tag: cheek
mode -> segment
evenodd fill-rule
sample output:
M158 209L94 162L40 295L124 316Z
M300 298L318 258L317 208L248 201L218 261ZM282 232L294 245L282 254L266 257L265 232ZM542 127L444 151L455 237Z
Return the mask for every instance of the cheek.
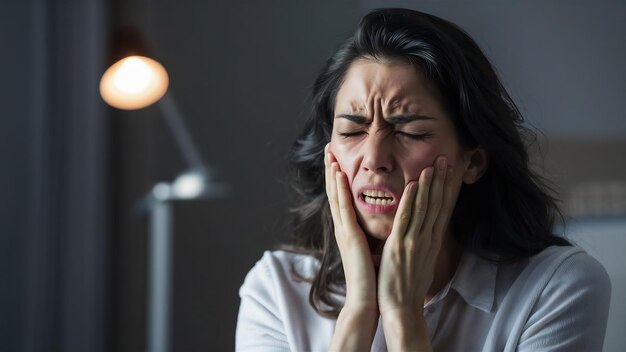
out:
M358 153L355 153L353 149L355 147L350 147L348 144L343 142L339 139L333 136L330 143L330 151L335 157L338 163L340 168L347 175L350 185L352 182L358 169L357 161L358 157L357 158Z
M431 146L420 148L418 152L415 150L403 156L399 162L401 162L405 180L405 184L411 181L417 181L424 169L430 166L433 166L438 156L446 156L448 160L448 165L454 166L457 162L457 158L456 153L440 146L434 145L429 145Z
M405 180L405 184L411 181L417 181L425 168L433 165L438 156L444 154L437 148L433 146L429 146L428 148L422 148L417 151L413 151L403 156L399 161L402 165Z
M420 175L423 169L427 167L432 164L432 160L431 162L429 157L428 159L416 159L404 162L404 172L405 184L407 184L411 181L415 181L419 180Z

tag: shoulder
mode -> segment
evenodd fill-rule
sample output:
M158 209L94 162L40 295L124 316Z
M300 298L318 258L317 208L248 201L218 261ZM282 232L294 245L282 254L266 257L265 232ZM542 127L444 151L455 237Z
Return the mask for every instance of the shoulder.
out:
M534 350L542 346L552 346L556 350L570 350L576 346L580 347L585 346L584 350L595 350L601 348L606 326L611 292L611 285L609 277L603 266L594 258L578 247L550 247L529 260L528 268L533 272L526 279L535 284L538 290L529 292L532 302L520 341L520 350Z
M575 246L551 246L524 261L525 265L516 279L512 288L515 294L524 296L524 300L528 302L539 303L570 301L576 298L583 304L583 297L597 301L608 302L610 298L611 285L609 277L605 269L597 260L580 248Z
M327 344L334 328L334 321L323 318L311 307L308 300L311 284L306 280L314 275L319 267L318 260L311 256L281 251L266 251L247 275L239 292L241 299L236 332L236 349L240 351L245 350L256 351L309 350L311 345L317 347L311 350L323 350Z
M604 267L594 258L579 247L550 247L530 261L539 261L537 271L545 277L540 282L546 281L537 302L546 305L563 305L568 304L600 308L608 305L611 293L611 281Z
M272 276L285 277L291 277L294 273L303 277L309 277L314 275L319 265L319 261L315 258L309 255L301 254L280 250L274 251L265 251L261 257L250 271L247 277L254 276L258 276L268 278Z
M265 251L262 256L248 273L240 290L240 296L251 292L249 291L262 292L270 294L286 290L293 286L300 286L304 280L314 275L319 265L317 259L311 256L284 251Z
M562 351L582 350L589 351L601 350L607 321L611 290L610 280L604 267L595 259L579 247L571 246L552 246L531 257L514 264L501 266L499 270L512 274L512 283L503 289L490 335L493 339L494 350L535 351L539 350Z
M610 292L611 285L609 277L603 266L594 258L579 247L571 246L553 246L547 248L538 254L530 258L529 263L524 271L530 271L530 276L536 279L543 278L547 286L589 287L597 290Z

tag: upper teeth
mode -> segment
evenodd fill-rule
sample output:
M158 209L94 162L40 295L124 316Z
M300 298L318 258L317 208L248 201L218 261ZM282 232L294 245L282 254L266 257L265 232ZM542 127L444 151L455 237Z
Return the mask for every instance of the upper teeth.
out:
M393 195L387 192L382 191L378 190L367 190L363 192L364 196L383 198L393 198Z

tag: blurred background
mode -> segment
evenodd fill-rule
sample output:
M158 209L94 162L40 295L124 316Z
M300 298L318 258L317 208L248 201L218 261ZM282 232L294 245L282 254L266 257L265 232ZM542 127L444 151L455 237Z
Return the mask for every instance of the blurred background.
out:
M387 1L361 0L309 2L275 1L67 0L6 0L0 12L0 153L2 164L0 175L0 351L146 351L149 228L147 212L137 206L158 181L172 181L187 165L155 105L136 111L115 110L104 103L98 93L99 79L111 60L111 34L119 27L132 26L140 30L150 54L169 70L170 91L215 181L228 184L230 192L221 198L173 202L170 351L233 351L239 287L254 262L288 234L288 207L293 204L287 177L289 148L308 113L312 82L330 51L351 34L361 15L369 8L396 6L414 8L449 19L468 31L491 59L528 122L542 131L534 148L537 169L556 183L569 224L563 231L603 263L613 280L613 298L605 351L620 351L625 343L626 306L620 299L626 291L625 259L626 243L626 32L625 1L509 2L490 0Z

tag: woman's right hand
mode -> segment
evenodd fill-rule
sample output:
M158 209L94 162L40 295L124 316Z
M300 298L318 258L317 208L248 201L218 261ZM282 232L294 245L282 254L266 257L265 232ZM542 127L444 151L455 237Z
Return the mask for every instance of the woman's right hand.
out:
M334 225L334 232L342 260L346 283L346 298L344 309L363 310L372 310L378 312L378 308L376 290L377 286L375 270L366 236L358 223L346 174L341 171L338 163L327 145L325 149L325 165L326 191Z
M329 351L354 351L369 350L374 336L379 315L376 291L377 286L374 266L365 234L358 223L354 209L349 184L346 174L341 171L338 163L327 145L325 149L325 170L326 190L334 225L335 236L342 260L346 284L346 300L338 318Z

